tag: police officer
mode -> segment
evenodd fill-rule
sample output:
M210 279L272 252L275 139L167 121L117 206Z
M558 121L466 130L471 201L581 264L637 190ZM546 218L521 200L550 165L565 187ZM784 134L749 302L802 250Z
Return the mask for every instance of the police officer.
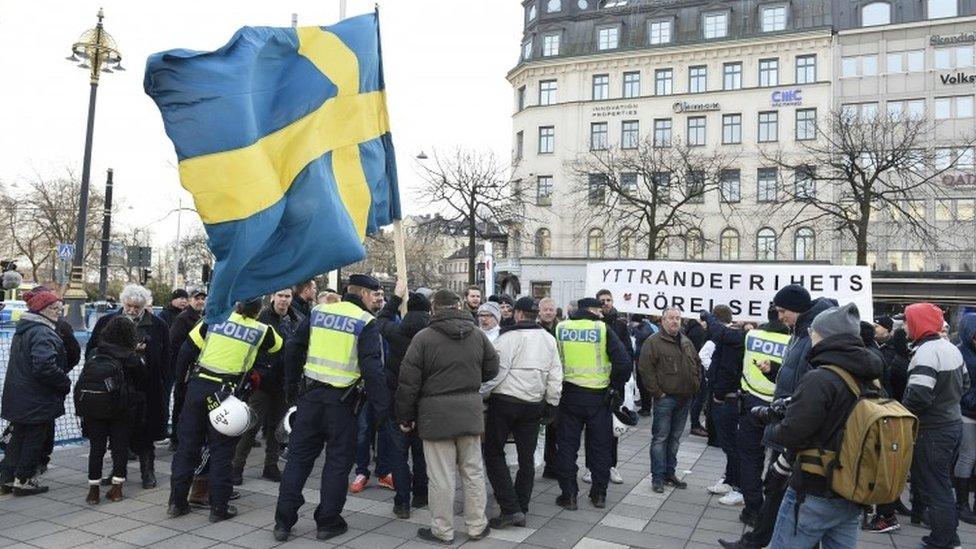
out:
M238 438L219 433L209 421L209 411L218 405L215 394L237 392L260 351L273 354L282 348L282 339L272 328L256 320L262 306L261 297L238 303L227 321L209 326L201 322L189 333L187 342L200 350L196 366L189 379L178 429L179 444L172 463L171 490L168 513L170 517L179 517L191 511L187 500L195 468L200 460L202 446L209 445L210 470L209 477L210 522L216 522L237 516L236 508L227 504L232 494L231 461Z
M589 497L594 507L605 508L611 461L612 427L611 411L622 404L623 389L632 369L630 357L622 342L602 321L601 302L594 298L585 298L578 301L579 312L576 319L560 322L556 328L556 338L564 369L562 397L559 406L559 421L557 425L557 466L561 492L555 503L566 510L576 510L578 489L576 461L582 432L586 428L585 450L592 480Z
M354 461L357 430L356 414L363 398L360 387L365 380L366 395L376 414L373 420L379 424L387 420L390 400L382 359L381 334L373 317L368 311L380 284L375 278L365 275L352 275L342 302L316 305L311 311L310 317L301 323L286 348L286 385L292 388L299 379L302 393L298 400L289 440L288 459L283 473L275 515L274 539L285 542L298 518L298 510L305 501L301 490L325 444L325 461L321 477L320 502L314 513L318 539L325 540L344 534L349 527L340 515L346 501L348 477Z

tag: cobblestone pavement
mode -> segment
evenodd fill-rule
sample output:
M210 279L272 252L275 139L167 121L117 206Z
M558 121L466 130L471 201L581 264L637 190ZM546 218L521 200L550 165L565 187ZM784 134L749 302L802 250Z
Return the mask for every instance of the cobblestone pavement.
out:
M0 496L0 547L29 547L58 548L87 546L105 549L143 546L191 549L210 547L266 548L276 546L271 534L278 485L259 478L263 451L253 451L239 501L235 501L241 514L233 520L211 525L201 510L175 520L166 517L170 452L160 449L157 464L160 488L144 491L132 481L125 486L127 500L88 507L83 500L86 493L87 446L75 446L56 450L52 468L42 478L52 488L46 495L27 497ZM689 484L689 489L653 494L649 478L650 421L643 418L640 426L624 436L619 445L620 470L626 482L609 487L607 509L593 509L583 493L578 511L567 512L554 505L559 485L538 475L526 527L493 531L489 539L470 543L459 528L454 544L489 549L523 547L613 549L631 546L650 549L718 547L717 538L736 538L744 529L737 519L739 510L722 506L704 489L722 474L725 459L719 449L706 447L702 438L686 438L679 455L679 473ZM372 484L362 493L349 497L344 515L351 528L347 534L324 543L316 540L312 512L318 500L318 474L309 479L302 515L293 532L296 536L283 545L290 548L339 546L363 549L409 548L426 546L415 537L417 528L428 524L429 512L416 509L410 521L396 520L392 514L392 492ZM924 530L906 525L892 534L861 533L859 548L917 547ZM963 547L976 547L976 527L960 525ZM130 463L130 478L138 479L137 463ZM489 517L498 511L489 495Z

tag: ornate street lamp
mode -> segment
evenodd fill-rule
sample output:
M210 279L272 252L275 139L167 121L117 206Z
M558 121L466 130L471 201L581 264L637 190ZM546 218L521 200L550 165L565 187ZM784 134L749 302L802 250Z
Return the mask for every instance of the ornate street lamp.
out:
M74 329L79 330L84 329L84 306L86 299L83 284L83 265L85 245L85 233L88 209L90 168L97 88L101 72L109 73L124 69L121 65L121 55L113 38L104 30L102 21L104 17L103 11L100 7L97 15L98 21L96 27L85 31L72 46L68 61L77 62L79 67L90 71L90 93L79 206L74 253L69 287L64 297L68 312L68 320Z

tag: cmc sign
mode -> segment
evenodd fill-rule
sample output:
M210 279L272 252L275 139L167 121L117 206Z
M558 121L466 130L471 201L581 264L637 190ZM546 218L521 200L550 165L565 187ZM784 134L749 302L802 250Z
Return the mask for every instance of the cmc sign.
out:
M795 89L793 90L779 90L771 92L771 102L772 106L795 106L802 105L802 89Z

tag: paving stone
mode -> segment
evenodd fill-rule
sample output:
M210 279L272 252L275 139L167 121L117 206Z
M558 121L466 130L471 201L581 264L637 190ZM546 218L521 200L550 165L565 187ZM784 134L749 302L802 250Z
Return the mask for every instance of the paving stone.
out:
M644 533L598 525L591 530L587 535L587 537L620 544L647 549L678 549L683 548L687 540L683 539L672 538L665 536L653 536Z
M402 538L371 532L367 532L361 536L344 543L344 546L356 549L369 549L390 548L397 547L406 541Z
M628 545L619 544L586 537L584 537L575 545L573 549L629 549Z
M601 525L629 530L636 531L642 531L644 527L648 524L648 519L636 518L611 513L605 516L600 522Z
M79 526L78 529L100 536L108 537L143 526L144 522L139 521L123 517L113 517L107 519Z
M27 541L49 535L65 529L62 525L47 521L38 520L36 521L5 528L3 532L3 536L18 541Z
M30 540L29 543L36 546L47 549L56 549L79 546L101 538L101 536L84 532L69 530L62 530L62 531Z
M574 545L591 529L591 525L584 523L555 518L524 540L529 543L545 547L549 547L555 549L563 549Z
M214 540L189 533L175 536L152 544L153 549L201 549L215 545Z
M203 526L193 531L193 534L218 541L228 541L258 529L256 525L249 525L227 520Z
M179 531L155 525L147 525L118 534L112 537L123 542L141 546L151 545L175 536L181 534Z

